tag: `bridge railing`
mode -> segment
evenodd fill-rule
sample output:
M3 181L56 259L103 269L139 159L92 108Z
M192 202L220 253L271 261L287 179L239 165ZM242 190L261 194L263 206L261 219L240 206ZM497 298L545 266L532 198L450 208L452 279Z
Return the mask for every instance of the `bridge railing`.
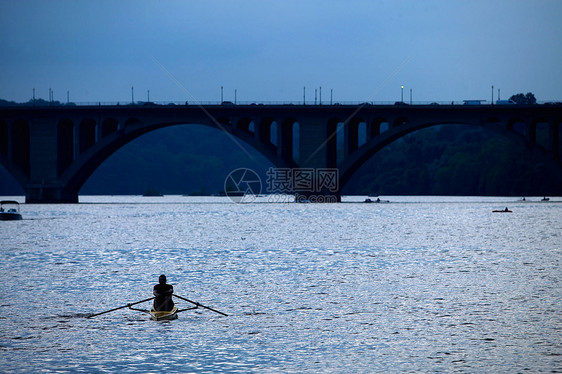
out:
M266 105L270 106L291 105L329 106L330 105L391 105L399 104L414 105L450 105L452 102L420 102L422 101L400 103L395 101L336 101L321 101L307 100L306 102L300 101L259 101L238 101L234 102L230 101L154 101L147 102L143 101L130 102L122 101L98 101L62 103L57 101L53 102L42 101L35 103L31 102L23 103L13 103L1 105L0 106L33 106L37 107L54 106L175 106L198 105L206 106L209 105L221 105L225 106L234 105ZM458 102L455 104L462 104L462 102Z
M122 101L106 101L76 102L62 103L57 101L51 102L41 100L37 102L18 103L10 102L1 103L0 107L59 107L88 106L92 107L97 106L124 106L126 107L135 106L231 106L239 105L240 106L287 106L291 105L322 106L355 105L421 105L466 105L465 101L407 101L403 102L397 101L322 101L307 100L306 102L300 101L239 101L235 102L227 101L219 102L221 101L153 101L149 102L139 101L133 103ZM562 105L562 102L538 101L536 105ZM478 105L492 105L490 101L483 101ZM502 105L493 103L493 105Z

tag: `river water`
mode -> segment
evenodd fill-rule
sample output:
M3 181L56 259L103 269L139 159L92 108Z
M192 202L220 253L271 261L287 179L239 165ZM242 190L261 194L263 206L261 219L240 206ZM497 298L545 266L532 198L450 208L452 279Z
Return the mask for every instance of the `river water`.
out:
M539 198L527 198L527 203L500 197L383 197L391 203L363 204L364 197L346 197L342 204L303 204L269 203L263 198L251 204L234 204L226 198L103 196L82 196L80 205L22 205L23 221L0 222L1 247L0 360L2 372L289 373L458 372L562 372L562 197L543 204ZM126 308L88 319L84 316L148 298L160 273L165 273L177 294L228 314L226 318L205 308L181 313L176 321L154 322L144 314ZM491 213L508 206L514 213ZM180 309L191 304L176 299ZM149 302L137 306L148 309Z

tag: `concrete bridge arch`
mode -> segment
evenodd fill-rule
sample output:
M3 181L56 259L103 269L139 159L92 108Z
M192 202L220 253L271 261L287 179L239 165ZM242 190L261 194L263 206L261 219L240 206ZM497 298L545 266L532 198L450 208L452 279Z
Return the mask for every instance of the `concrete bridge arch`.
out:
M554 167L562 170L562 163L560 159L560 133L562 129L562 117L554 120L543 117L526 118L518 116L504 118L492 117L485 118L479 117L470 118L453 122L449 120L430 120L410 118L404 116L394 117L378 117L371 120L367 123L367 140L362 146L358 142L358 123L365 122L364 118L356 117L348 121L346 125L344 149L345 156L343 162L337 165L340 170L340 187L343 188L364 163L378 152L395 141L409 134L431 127L443 125L459 125L474 126L489 129L518 143L526 146L530 151L542 157ZM540 124L548 133L548 144L538 144L537 139L537 130Z
M84 183L103 162L116 151L125 145L141 136L157 130L173 126L188 125L197 125L209 127L226 133L244 150L242 143L245 143L262 155L275 166L281 168L291 168L296 166L293 160L288 157L284 152L278 152L277 146L271 142L270 138L264 138L264 134L271 132L271 123L262 122L254 128L252 121L241 119L233 123L225 118L219 118L216 124L213 120L205 121L199 121L191 123L184 121L146 123L134 118L127 119L124 124L112 118L108 118L101 123L101 127L97 127L96 134L101 129L103 134L96 140L91 138L95 136L88 128L86 138L80 141L78 147L86 146L83 152L78 151L73 162L67 163L67 167L61 170L59 178L65 188L62 192L63 196L68 196L73 200ZM106 124L110 127L104 130Z

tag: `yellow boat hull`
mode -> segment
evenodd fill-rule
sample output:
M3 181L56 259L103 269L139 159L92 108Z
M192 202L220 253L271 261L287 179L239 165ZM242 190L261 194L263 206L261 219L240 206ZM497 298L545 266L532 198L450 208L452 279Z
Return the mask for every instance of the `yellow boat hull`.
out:
M156 311L152 308L149 313L150 313L151 319L158 321L161 320L171 320L176 319L178 318L177 313L177 307L172 307L174 308L170 311Z

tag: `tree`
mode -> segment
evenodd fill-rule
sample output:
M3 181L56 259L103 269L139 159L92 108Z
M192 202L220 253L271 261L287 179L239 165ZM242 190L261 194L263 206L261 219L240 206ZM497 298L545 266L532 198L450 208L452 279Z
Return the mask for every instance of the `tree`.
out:
M527 104L527 105L531 104L536 104L536 99L533 93L529 92L526 94L521 93L511 96L510 99L511 100L518 104Z

